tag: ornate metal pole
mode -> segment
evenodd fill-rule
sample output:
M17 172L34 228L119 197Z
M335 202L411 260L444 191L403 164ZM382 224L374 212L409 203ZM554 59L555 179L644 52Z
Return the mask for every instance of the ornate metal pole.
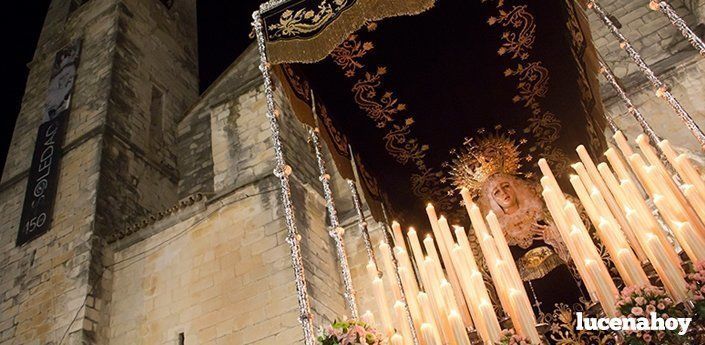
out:
M663 153L661 149L657 144L661 141L661 138L657 135L653 129L648 123L642 114L634 105L624 89L622 88L612 70L600 59L600 71L602 74L617 93L621 100L626 106L629 113L633 116L659 153L659 157L666 167L671 175L676 175L675 170ZM613 123L611 117L606 116L609 122ZM614 125L613 131L620 130Z
M274 91L270 74L270 68L267 57L262 24L259 11L255 11L252 16L260 57L260 63L259 68L263 76L266 102L266 115L269 121L275 152L275 164L274 175L279 178L282 192L282 202L285 214L285 221L288 233L286 240L290 246L292 267L294 271L296 292L299 311L299 320L302 326L304 335L304 344L309 345L315 345L316 339L313 324L313 318L309 299L301 250L300 239L297 228L291 197L289 178L291 167L286 164L284 158L278 121L277 116L280 112L275 108Z
M382 229L383 236L382 237L384 242L390 250L391 254L393 270L394 270L395 279L400 291L405 313L412 337L413 345L419 345L418 335L416 331L412 316L407 300L406 294L403 288L401 278L398 272L398 262L393 252L393 248L394 248L388 228L389 221L384 203L381 203L384 220L384 225Z
M652 0L649 4L650 9L661 12L669 19L673 26L677 28L693 47L698 51L701 56L705 57L705 44L702 39L695 34L687 25L683 19L677 14L670 4L665 1L658 1Z
M665 99L674 111L686 125L693 135L698 141L703 149L705 149L705 135L695 122L691 116L682 106L674 96L669 91L667 85L660 80L650 68L640 55L629 42L621 33L611 20L608 15L600 5L594 0L589 0L588 7L592 9L609 29L614 36L620 41L620 47L626 51L630 57L642 71L653 85L656 90L656 95Z
M336 252L341 270L341 275L345 291L344 296L349 310L353 319L359 319L359 315L357 305L356 298L343 237L344 229L340 226L330 184L330 175L327 173L318 135L318 128L309 128L309 134L314 146L316 156L320 175L319 180L321 181L331 226L328 234L334 239L336 246ZM315 105L313 108L315 118Z
M361 232L365 247L368 258L371 261L377 266L377 262L375 254L372 245L366 220L363 213L357 189L353 180L347 179L346 181L348 185L352 195L353 202L358 218L358 225Z

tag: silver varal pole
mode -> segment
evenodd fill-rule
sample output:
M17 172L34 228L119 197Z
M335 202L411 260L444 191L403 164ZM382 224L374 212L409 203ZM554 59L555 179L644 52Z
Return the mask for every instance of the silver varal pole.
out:
M676 12L668 2L664 1L659 1L651 0L649 6L652 10L659 11L665 15L676 29L678 29L681 33L688 41L699 53L701 56L705 57L705 44L702 39L689 28L686 23Z
M382 239L389 249L393 267L395 279L401 293L401 298L404 305L404 309L410 330L411 330L412 340L414 345L418 345L420 344L408 302L398 270L398 262L393 251L394 246L388 228L389 221L384 203L382 206L384 221L384 225L381 230L383 234Z
M270 66L268 62L261 19L259 11L254 11L253 16L253 26L255 31L260 57L260 63L259 68L263 77L266 102L266 115L269 121L275 152L275 164L274 175L279 177L282 194L282 200L285 216L285 221L288 233L286 239L290 246L292 267L294 271L296 292L299 311L299 318L304 334L304 344L309 345L315 345L316 341L310 304L300 242L301 237L298 233L291 197L289 178L292 168L285 163L279 126L277 119L279 112L275 107L274 96L274 90L270 73Z
M351 192L354 205L358 218L358 225L361 232L364 243L365 249L369 260L377 266L377 262L369 233L368 226L361 205L358 192L354 181L349 179L346 181L348 185Z
M672 176L676 174L675 170L663 153L661 149L657 144L661 141L661 139L646 120L643 115L633 103L623 88L619 83L612 70L601 60L599 60L600 70L602 74L617 93L620 98L627 108L628 112L633 116L658 152L660 158ZM615 124L614 132L618 130ZM610 117L606 116L611 122L613 122Z
M344 229L340 226L330 184L330 175L327 173L318 135L318 128L309 128L309 134L314 146L320 174L319 179L322 183L324 195L331 225L329 233L334 240L336 245L336 252L341 270L341 275L345 291L344 296L349 310L353 319L359 319L359 316L353 284L343 237ZM314 106L314 117L316 116Z
M670 92L667 85L658 78L641 56L633 47L614 24L605 11L596 1L590 0L588 7L592 9L609 29L612 34L620 41L620 47L625 50L630 57L637 65L647 78L653 85L656 90L656 95L666 100L675 113L678 115L698 141L703 149L705 149L705 135L694 121L690 114L686 111L675 97Z

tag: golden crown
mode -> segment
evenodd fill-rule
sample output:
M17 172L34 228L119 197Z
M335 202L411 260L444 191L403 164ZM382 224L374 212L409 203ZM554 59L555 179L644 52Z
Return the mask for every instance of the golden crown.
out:
M522 157L520 146L526 143L526 139L514 139L516 131L512 130L501 131L503 126L497 124L493 133L479 128L477 138L466 138L461 148L450 152L455 157L447 165L451 181L456 189L466 188L476 195L489 178L498 173L510 175L524 175L521 171L523 161L532 161L531 155Z

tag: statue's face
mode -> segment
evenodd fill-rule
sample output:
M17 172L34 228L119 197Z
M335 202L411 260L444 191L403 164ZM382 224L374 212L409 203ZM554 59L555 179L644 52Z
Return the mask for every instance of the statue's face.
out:
M511 209L517 205L517 198L516 193L510 180L505 177L497 176L491 183L490 193L495 202L505 210Z

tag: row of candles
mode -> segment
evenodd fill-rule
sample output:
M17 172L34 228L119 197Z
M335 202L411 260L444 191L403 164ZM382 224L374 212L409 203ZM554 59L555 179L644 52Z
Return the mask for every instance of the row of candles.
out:
M605 163L595 164L582 145L576 149L581 162L571 165L577 174L570 177L570 182L623 282L628 286L644 286L651 283L642 265L650 262L669 294L677 303L688 299L681 260L676 251L678 245L692 261L705 260L705 183L685 154L678 155L666 139L658 143L660 150L678 174L680 182L673 178L646 136L641 135L635 140L642 153L635 153L620 131L613 136L620 151L610 148L604 153L612 168ZM446 344L469 345L468 330L475 330L484 344L494 344L500 339L501 328L464 227L450 226L444 216L438 217L435 208L429 204L426 210L433 233L421 242L415 229L409 228L405 238L398 223L393 222L394 248L382 242L379 247L384 274L380 278L379 269L372 261L367 267L372 284L381 324L392 345L412 345L410 325L405 321L405 311L398 285L392 279L392 254L398 262L397 266L415 329L422 345ZM541 159L538 164L542 172L542 196L592 300L600 303L605 314L612 317L617 316L616 304L618 290L574 203L566 197L545 160ZM500 305L509 317L516 332L534 343L541 343L535 315L496 215L491 212L483 216L467 189L462 189L461 194L499 299ZM396 302L389 303L384 286L390 287ZM407 240L417 269L416 274L406 246ZM653 212L640 188L653 203L658 212ZM369 310L363 317L370 322L375 322Z

